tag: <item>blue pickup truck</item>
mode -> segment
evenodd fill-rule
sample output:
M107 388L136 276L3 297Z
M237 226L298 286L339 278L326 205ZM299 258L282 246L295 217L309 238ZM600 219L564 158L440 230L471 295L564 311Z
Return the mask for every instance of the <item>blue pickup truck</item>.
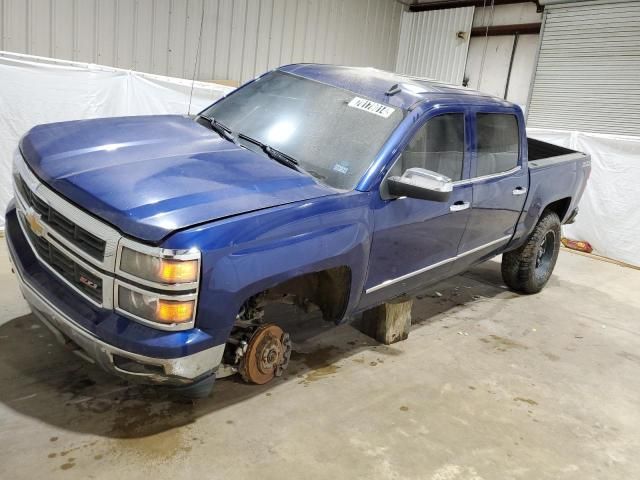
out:
M6 239L19 285L34 314L80 355L125 378L180 387L190 392L208 393L216 378L238 372L249 382L264 384L286 369L292 345L288 334L277 324L264 321L265 307L285 301L320 309L325 320L340 323L378 305L457 274L501 253L504 282L515 291L532 294L542 289L552 273L559 251L561 224L572 221L591 170L588 155L527 138L523 114L519 106L468 89L372 69L298 63L271 71L242 86L195 116L143 116L64 122L33 127L22 139L15 154L13 176L15 196L6 213Z

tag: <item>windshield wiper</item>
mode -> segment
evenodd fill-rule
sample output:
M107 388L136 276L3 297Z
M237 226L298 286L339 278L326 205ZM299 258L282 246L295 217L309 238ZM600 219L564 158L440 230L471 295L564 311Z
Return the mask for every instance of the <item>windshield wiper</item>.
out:
M263 143L258 140L241 133L239 133L238 138L245 140L258 146L266 155L282 164L299 172L310 174L302 168L297 160L290 156L270 146Z
M205 119L209 122L212 129L214 131L227 140L233 143L236 143L236 140L232 133L231 129L219 121L212 117L200 116Z

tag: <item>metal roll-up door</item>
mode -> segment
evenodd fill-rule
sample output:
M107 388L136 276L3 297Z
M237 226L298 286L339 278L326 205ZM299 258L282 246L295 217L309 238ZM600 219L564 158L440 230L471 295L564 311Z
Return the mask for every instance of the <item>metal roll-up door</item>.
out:
M640 1L616 2L594 2L572 3L547 6L539 57L534 80L528 114L528 125L533 127L640 136Z

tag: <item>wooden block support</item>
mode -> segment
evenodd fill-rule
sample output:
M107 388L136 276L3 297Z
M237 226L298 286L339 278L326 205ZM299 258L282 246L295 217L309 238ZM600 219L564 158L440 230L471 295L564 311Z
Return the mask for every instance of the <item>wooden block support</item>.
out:
M361 321L354 324L357 329L382 343L387 345L404 340L408 337L411 324L411 312L413 303L413 299L403 298L373 308L364 312Z

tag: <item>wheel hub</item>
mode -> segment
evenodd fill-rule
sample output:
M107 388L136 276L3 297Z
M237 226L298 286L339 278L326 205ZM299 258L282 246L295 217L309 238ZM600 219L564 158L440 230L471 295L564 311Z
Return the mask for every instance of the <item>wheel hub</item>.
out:
M256 330L249 341L246 351L241 361L239 371L245 381L257 384L265 384L271 380L276 376L280 376L288 364L291 353L291 342L288 334L284 332L280 327L274 324L268 324L260 327Z
M536 267L539 267L542 259L545 252L545 241L543 241L541 245L539 247L536 260Z
M555 234L553 231L549 231L543 238L538 248L535 265L536 269L540 268L542 266L549 261L552 256L554 248L553 248L555 240Z

